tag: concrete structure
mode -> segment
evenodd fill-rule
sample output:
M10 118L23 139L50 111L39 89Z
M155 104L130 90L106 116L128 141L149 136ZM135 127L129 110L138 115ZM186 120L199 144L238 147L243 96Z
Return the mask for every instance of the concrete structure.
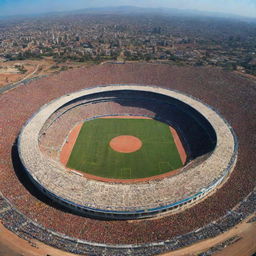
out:
M45 194L57 202L71 208L73 210L95 216L110 218L119 218L123 219L148 217L167 210L176 210L200 200L222 183L224 182L234 167L237 159L237 142L232 129L223 118L208 106L191 97L178 92L150 86L130 85L108 85L84 90L64 96L42 107L27 123L23 128L19 138L19 142L18 149L20 158L27 173L34 184ZM188 105L201 114L210 124L216 133L217 143L213 152L203 161L184 167L184 171L177 175L160 180L157 180L146 183L130 184L117 184L107 183L86 179L66 170L59 162L45 154L40 150L39 139L46 130L57 120L68 111L73 110L77 107L86 104L86 102L81 103L84 97L91 96L90 103L96 104L106 101L103 96L100 101L97 95L108 92L118 92L123 91L144 92L147 100L147 93L169 97L170 101L174 99L183 104ZM97 113L97 116L102 116L107 113ZM135 114L133 113L128 113L122 112L122 114ZM121 114L113 112L108 114ZM149 113L148 116L156 118ZM94 95L97 100L93 100ZM66 107L72 104L72 107ZM96 116L90 116L91 119ZM56 115L57 112L62 114Z

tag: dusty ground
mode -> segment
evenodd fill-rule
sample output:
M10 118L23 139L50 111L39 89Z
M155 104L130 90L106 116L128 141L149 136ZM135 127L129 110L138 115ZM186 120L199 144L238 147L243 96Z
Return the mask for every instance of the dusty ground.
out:
M161 254L161 256L195 256L207 251L208 249L217 245L223 242L232 237L239 236L240 238L238 241L226 247L221 251L215 253L214 256L250 256L256 252L256 222L251 223L247 223L249 217L247 220L236 226L232 229L212 239L209 239L177 251L170 253Z
M73 256L76 254L68 253L62 251L46 245L38 241L33 241L29 242L22 239L17 236L8 230L1 224L0 225L0 255L3 256Z
M7 85L7 84L19 82L26 79L39 76L48 75L69 69L82 67L83 66L89 66L93 63L88 63L68 62L57 64L53 59L49 57L41 60L22 60L2 62L0 64L0 87ZM14 67L18 65L24 66L25 73L20 72Z
M25 63L24 62L22 63L19 61L9 61L11 62L0 63L0 87L10 83L14 83L32 75L35 70L37 69L37 65ZM24 68L24 73L19 72L19 70L14 66L23 66Z

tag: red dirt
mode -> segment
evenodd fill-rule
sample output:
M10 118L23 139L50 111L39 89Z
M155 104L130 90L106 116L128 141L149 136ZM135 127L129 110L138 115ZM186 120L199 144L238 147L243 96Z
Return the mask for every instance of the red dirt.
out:
M101 177L75 170L78 174L79 173L85 177L85 178L92 179L104 182L121 183L132 183L147 182L153 180L161 179L175 175L179 174L182 170L182 168L179 169L170 171L166 173L154 176L144 178L134 179L114 179ZM79 124L71 131L67 140L67 143L65 143L60 154L60 162L66 166L67 163L73 148L76 140L79 134L81 128L83 124ZM170 126L170 130L174 138L175 143L181 158L182 163L184 164L187 156L179 137L176 131L171 127ZM152 118L141 116L108 116L100 118L122 118L143 119L152 119ZM74 170L68 169L72 172ZM129 136L132 137L134 136Z
M173 170L169 172L162 174L154 176L144 178L130 179L125 179L107 178L101 177L86 173L76 170L75 171L83 175L85 178L92 179L104 182L117 183L122 183L131 184L135 183L146 182L154 180L160 180L177 174L181 172L182 168L181 169ZM69 171L74 171L72 170L71 170Z
M60 162L66 166L66 165L71 154L73 148L75 144L75 143L80 131L83 124L79 124L75 127L74 127L70 133L66 142L62 148L61 152L60 153Z
M181 160L183 164L184 165L186 161L187 157L187 156L181 141L176 131L176 130L171 127L170 126L170 130L173 136L174 140L175 143L179 153Z
M123 118L124 120L125 118L130 119L152 119L152 118L144 116L134 116L130 115L132 116L109 116L99 117L101 118L108 119L112 118L110 119L114 118L121 119Z
M142 146L142 143L140 139L134 136L126 135L122 135L120 136L115 137L110 141L109 145L113 150L122 153L130 153L138 151Z

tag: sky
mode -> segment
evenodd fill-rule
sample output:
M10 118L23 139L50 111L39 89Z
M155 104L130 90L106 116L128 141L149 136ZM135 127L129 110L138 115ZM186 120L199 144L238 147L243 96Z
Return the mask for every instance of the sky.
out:
M243 16L256 18L256 0L0 0L0 16L16 15L23 14L34 14L39 13L61 11L65 11L88 8L106 7L113 6L121 6L126 5L142 7L159 8L168 8L189 9L201 11L225 13L233 14Z

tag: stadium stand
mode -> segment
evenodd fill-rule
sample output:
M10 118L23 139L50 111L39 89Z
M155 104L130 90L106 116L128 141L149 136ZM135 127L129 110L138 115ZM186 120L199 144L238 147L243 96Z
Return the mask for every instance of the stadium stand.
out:
M179 93L154 87L134 85L111 85L78 92L62 97L45 106L27 122L20 135L18 147L22 163L27 174L36 187L53 200L79 213L85 213L91 216L121 219L141 218L172 209L178 210L201 199L223 182L233 169L236 161L237 151L237 146L235 138L231 129L220 116L208 107L189 97ZM160 180L152 181L148 183L130 184L113 184L80 177L68 171L58 162L43 156L38 147L38 137L42 134L47 135L49 127L60 119L68 122L66 133L70 131L73 125L83 121L85 117L89 119L105 115L136 114L142 115L146 111L154 113L155 118L175 127L181 133L190 153L189 158L212 152L209 157L197 165L186 168L186 172L181 172L177 175ZM112 109L111 101L118 102L117 107L119 111ZM141 108L143 104L154 107L154 111ZM94 103L94 111L90 112L85 107ZM60 130L61 125L57 124L54 131ZM216 148L216 133L219 142ZM140 108L136 108L136 102L139 102ZM192 137L197 139L188 139ZM129 189L129 195L126 194ZM209 122L205 119L208 117Z
M21 237L28 239L35 238L46 243L71 252L93 255L154 255L158 253L174 250L183 247L182 236L188 234L194 234L198 237L198 241L215 236L232 226L223 224L223 218L234 225L238 222L237 214L241 214L240 221L256 211L256 193L255 189L256 181L254 159L255 142L256 136L249 136L255 133L256 122L255 118L256 106L254 101L256 94L254 82L233 73L214 68L173 67L165 65L153 65L127 64L125 65L102 65L85 69L80 69L69 71L21 85L15 89L0 95L1 106L0 119L0 151L1 155L0 164L0 175L1 179L0 188L2 194L0 202L1 219L3 224ZM164 88L169 88L182 91L197 98L218 110L230 123L238 136L239 144L238 160L235 169L226 183L213 194L192 207L175 214L157 219L140 220L135 222L123 221L105 221L78 216L69 212L65 207L60 207L42 195L24 175L18 160L15 141L24 122L43 105L63 95L86 88L101 84L122 83L132 83L158 85ZM7 212L16 217L9 219ZM233 212L227 219L225 217L229 212ZM217 227L220 221L221 229ZM192 238L190 242L196 242ZM14 212L19 212L15 216Z

